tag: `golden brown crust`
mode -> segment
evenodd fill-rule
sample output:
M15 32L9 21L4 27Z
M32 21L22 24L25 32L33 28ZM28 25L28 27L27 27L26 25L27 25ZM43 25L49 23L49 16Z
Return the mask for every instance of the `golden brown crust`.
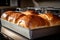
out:
M45 14L40 14L39 16L46 20L48 20L50 22L50 26L60 25L60 17L57 16L51 13L47 13Z
M21 12L8 11L2 14L7 15L5 18L6 20L15 24L22 26L22 27L30 29L41 28L53 26L60 25L60 17L57 16L51 13L39 14L39 16L37 12L36 14L36 12L31 10L26 10L28 11L23 12L25 13ZM4 16L1 17L4 18Z
M24 15L24 16L20 18L19 16L19 19L17 21L18 23L17 24L25 28L29 28L26 26L28 26L28 22L29 22L31 17L29 16Z
M53 20L49 20L51 24L51 26L53 26L60 25L60 17L59 17L55 15L54 15L52 19Z
M27 16L23 16L23 17L19 19L19 23L20 21L19 25L25 27L23 28L28 28L33 29L44 26L44 27L49 26L49 23L40 17L39 16L29 15L25 15Z
M22 14L16 19L15 24L16 22L17 26L20 19L21 18L26 15Z
M29 27L32 29L38 28L42 28L48 26L49 26L49 22L45 20L40 17L36 16L32 16L31 21L30 19Z
M3 13L1 17L2 18L6 20L7 20L7 17L12 14L12 11L7 11Z
M27 15L38 15L37 11L36 13L35 10L27 10L25 12L21 12L24 14Z
M23 14L19 12L13 12L12 13L10 16L9 14L8 21L14 23L16 22L16 18L17 19Z

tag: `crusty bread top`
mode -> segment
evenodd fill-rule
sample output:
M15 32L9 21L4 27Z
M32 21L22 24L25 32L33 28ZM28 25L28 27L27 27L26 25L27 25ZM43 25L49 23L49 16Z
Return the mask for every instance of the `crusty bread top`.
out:
M5 18L3 19L7 20L7 17L12 14L13 11L8 11L4 12L1 16L1 18Z
M20 18L19 22L20 20L20 25L24 27L24 28L28 28L32 29L37 28L43 26L49 26L49 22L45 20L38 16L32 15L25 15L27 16L22 16L24 17Z
M29 15L38 15L38 13L34 10L27 10L21 13L24 13L22 14Z
M5 18L9 19L7 21L14 23L23 27L26 28L30 29L41 28L53 26L60 25L60 17L57 16L53 14L48 12L48 13L41 14L35 13L37 12L30 10L28 10L24 12L20 12L8 11L2 14L6 14L8 16ZM2 17L4 17L3 15Z
M60 17L58 17L58 16L51 13L45 13L47 14L43 14L37 15L43 18L44 19L48 20L52 26L56 25L60 25Z

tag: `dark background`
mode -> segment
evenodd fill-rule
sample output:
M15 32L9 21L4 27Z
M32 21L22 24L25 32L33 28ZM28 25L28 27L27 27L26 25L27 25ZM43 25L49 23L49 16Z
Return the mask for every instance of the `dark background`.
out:
M9 6L10 4L10 0L0 0L0 6ZM7 3L7 4L6 5L6 3Z

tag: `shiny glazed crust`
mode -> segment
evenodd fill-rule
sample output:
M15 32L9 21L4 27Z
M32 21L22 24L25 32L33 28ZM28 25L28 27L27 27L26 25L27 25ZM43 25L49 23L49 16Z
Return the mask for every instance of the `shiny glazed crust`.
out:
M32 29L41 28L50 27L58 25L60 25L60 17L57 16L51 13L49 13L39 14L32 10L28 10L24 12L20 12L8 11L2 14L2 15L1 18L8 21L18 25L28 29ZM3 14L8 16L4 17L3 15Z

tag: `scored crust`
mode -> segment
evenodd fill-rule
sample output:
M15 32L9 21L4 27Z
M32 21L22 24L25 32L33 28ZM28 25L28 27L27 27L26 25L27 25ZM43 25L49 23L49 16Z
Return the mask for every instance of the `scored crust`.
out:
M44 27L49 26L49 22L48 22L40 17L39 16L31 15L27 15L25 16L24 16L17 21L19 21L19 25L25 28L28 28L33 29L38 28L44 26Z
M51 13L47 13L45 14L41 14L37 16L39 16L46 20L48 20L50 24L50 26L60 25L60 17L58 17L58 16Z

